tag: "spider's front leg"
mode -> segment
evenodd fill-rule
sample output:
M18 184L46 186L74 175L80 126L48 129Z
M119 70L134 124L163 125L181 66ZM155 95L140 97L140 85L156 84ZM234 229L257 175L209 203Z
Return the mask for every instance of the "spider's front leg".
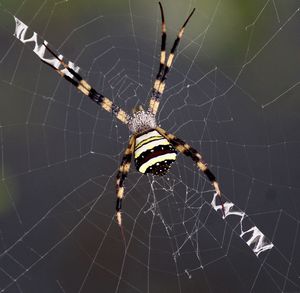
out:
M207 177L209 179L215 190L221 201L221 199L221 193L218 182L217 181L215 176L209 169L207 165L204 161L200 153L182 140L176 137L172 134L167 133L163 128L157 127L156 130L163 136L175 147L178 152L182 153L187 156L192 158L192 160L196 162L197 166ZM225 218L225 210L222 201L221 202L222 206L222 210Z
M169 71L173 63L175 55L175 52L183 35L186 26L195 11L195 7L192 11L180 29L174 42L167 60L166 62L166 27L163 9L162 5L159 1L159 3L161 14L162 24L161 31L162 33L161 44L160 63L158 72L152 90L148 111L155 115L157 112L159 106L160 100L165 88L165 82Z
M19 18L14 17L16 26L14 36L18 39L23 43L29 45L34 43L33 52L38 56L41 61L49 66L57 72L60 76L64 78L74 86L82 93L87 96L93 101L102 107L106 111L111 113L119 120L123 123L127 124L131 116L115 104L107 97L102 94L97 92L79 73L79 67L70 61L65 61L62 55L57 53L49 47L48 41L41 39L34 31L32 35L28 34L28 26L18 19Z
M116 208L116 216L119 226L121 226L122 222L121 213L122 205L122 201L124 194L124 181L126 178L130 169L132 155L134 150L135 140L135 136L133 135L130 139L129 143L124 153L120 167L117 175L116 190L117 195Z

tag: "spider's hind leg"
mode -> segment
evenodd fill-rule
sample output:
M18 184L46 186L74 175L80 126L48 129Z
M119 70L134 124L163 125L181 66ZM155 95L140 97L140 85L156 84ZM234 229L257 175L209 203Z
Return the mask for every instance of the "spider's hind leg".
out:
M133 135L130 139L129 143L124 153L120 167L117 175L116 190L117 195L116 208L116 216L119 226L121 226L122 222L121 213L122 205L122 201L124 194L124 182L127 176L130 169L132 155L134 150L135 140L135 136Z
M204 161L200 153L189 145L179 138L176 137L172 134L167 133L163 128L157 127L156 130L162 135L174 146L177 151L191 158L196 163L198 168L204 173L211 183L220 199L221 201L221 193L218 182L217 181L215 176L210 170L207 165ZM224 207L222 202L222 206L223 214L225 217L225 212Z

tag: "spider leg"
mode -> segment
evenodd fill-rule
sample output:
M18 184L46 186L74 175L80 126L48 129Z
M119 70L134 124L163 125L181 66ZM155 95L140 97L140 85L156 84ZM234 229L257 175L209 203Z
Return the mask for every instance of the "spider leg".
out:
M117 195L116 208L116 216L119 226L121 226L122 222L121 213L122 205L122 201L124 193L124 182L127 176L130 169L132 155L134 150L135 141L135 137L133 134L130 139L129 143L124 153L120 167L117 175L116 190Z
M160 9L161 13L162 25L161 29L162 33L161 46L160 60L160 64L158 73L156 77L156 81L157 81L161 78L163 70L165 65L166 53L166 36L167 38L166 31L166 27L164 15L163 8L161 2L159 2Z
M99 105L105 110L114 113L112 114L123 123L127 124L130 118L130 116L123 110L112 102L110 99L99 93L85 80L81 76L78 72L80 68L70 61L67 64L64 60L62 55L57 55L54 51L49 48L47 40L42 41L40 37L34 32L32 36L26 38L26 33L28 29L28 26L14 16L16 26L14 36L18 39L25 44L28 43L34 42L34 47L33 51L39 58L42 62L48 65L52 68L62 77L63 77L72 84L80 91L85 95L89 97L93 101ZM51 55L50 59L45 57L46 52Z
M204 161L200 153L189 145L179 138L176 137L172 134L168 133L163 129L157 126L156 130L163 136L174 146L177 151L189 157L191 157L192 160L196 162L198 168L204 173L211 183L220 199L222 207L222 209L224 217L225 217L225 211L223 203L221 199L221 193L218 182L217 181L215 176L209 169L207 165Z
M149 103L149 107L148 111L152 112L154 114L156 113L159 105L159 101L158 92L156 98L155 94L156 90L154 89L159 88L159 87L163 73L164 67L165 67L166 53L166 36L167 38L166 31L166 27L163 9L161 2L159 2L159 4L161 15L162 22L161 29L162 34L161 37L161 46L160 59L160 63L158 72L156 76L156 79L153 86L152 92L152 96Z
M165 83L166 77L172 65L174 60L175 52L183 35L186 26L188 22L192 16L195 10L195 7L192 11L180 29L175 40L166 63L165 64L166 55L165 51L166 35L166 28L164 18L163 9L161 3L159 2L160 7L161 11L162 23L162 37L161 50L160 65L158 74L157 74L149 104L149 108L148 111L154 114L156 114L159 106L160 100L165 88Z

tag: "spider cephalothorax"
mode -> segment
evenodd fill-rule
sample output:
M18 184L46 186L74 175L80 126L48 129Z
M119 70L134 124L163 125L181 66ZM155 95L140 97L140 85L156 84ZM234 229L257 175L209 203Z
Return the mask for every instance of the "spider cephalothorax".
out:
M134 110L132 115L130 115L116 105L107 97L96 91L87 81L83 79L79 73L79 67L75 66L72 62L65 63L62 55L57 54L48 46L48 42L44 41L41 44L36 32L31 36L26 38L28 26L15 17L16 26L15 35L18 39L24 43L34 42L34 51L42 61L51 67L80 91L104 109L112 114L123 123L127 125L132 134L118 171L116 187L117 191L116 214L119 225L121 225L121 215L122 201L124 193L124 181L128 174L131 165L132 155L134 155L134 159L137 170L142 173L151 173L155 175L165 175L169 170L171 165L176 159L177 153L182 153L192 159L200 170L205 174L215 188L217 194L220 196L220 190L218 184L214 175L208 168L201 155L193 148L182 140L168 133L157 125L156 116L159 106L160 99L164 91L165 87L166 76L173 64L175 51L184 32L185 27L195 10L192 11L179 31L171 50L167 60L166 57L166 28L163 10L161 3L159 1L162 21L162 38L161 45L160 64L154 85L152 90L148 108L145 112L141 106ZM51 56L44 56L47 54Z
M154 114L150 111L144 111L142 107L140 106L137 110L133 111L133 113L128 122L128 127L130 131L134 134L144 132L149 130L150 129L155 129L157 125L156 120L155 114Z

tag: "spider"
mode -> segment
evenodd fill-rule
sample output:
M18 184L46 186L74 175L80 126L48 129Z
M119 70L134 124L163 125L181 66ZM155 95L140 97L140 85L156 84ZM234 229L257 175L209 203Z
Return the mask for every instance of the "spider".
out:
M129 172L133 155L136 169L143 174L150 173L161 176L165 175L169 170L172 164L176 159L178 152L190 157L195 162L197 166L207 177L213 186L221 201L221 194L217 180L204 161L200 153L182 140L158 126L156 119L156 115L158 110L161 97L164 91L167 75L174 61L175 52L182 37L187 24L194 13L195 7L191 12L180 29L174 42L167 59L166 58L166 27L163 8L161 3L159 2L162 23L161 30L162 31L161 38L160 65L152 90L148 108L146 111L140 106L133 109L132 116L128 114L114 103L107 97L102 94L97 92L78 72L80 69L71 62L66 63L62 55L57 55L48 45L48 41L43 41L42 44L38 44L38 36L35 32L32 37L25 39L25 36L28 26L15 17L16 27L15 36L24 43L31 42L35 42L35 46L33 50L39 57L42 61L51 67L58 73L77 88L81 92L103 108L105 110L112 113L118 120L127 125L131 133L131 136L127 147L125 151L117 174L116 187L116 218L120 227L122 223L121 211L122 207L122 200L124 196L124 182ZM45 52L50 54L52 58L45 58ZM225 216L223 203L221 202L224 216Z

